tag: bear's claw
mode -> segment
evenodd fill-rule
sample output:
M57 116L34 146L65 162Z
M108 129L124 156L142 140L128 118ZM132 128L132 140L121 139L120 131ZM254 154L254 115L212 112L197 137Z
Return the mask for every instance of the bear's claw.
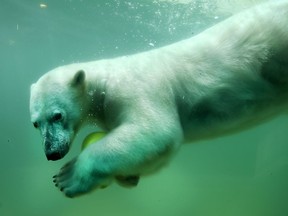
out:
M61 191L68 197L72 198L73 197L78 196L91 191L95 188L102 188L104 185L107 186L111 183L111 179L109 176L101 174L100 172L96 172L92 168L92 170L86 167L81 165L81 162L85 163L85 161L81 161L78 157L74 159L66 164L60 169L59 173L53 176L53 182L57 188Z

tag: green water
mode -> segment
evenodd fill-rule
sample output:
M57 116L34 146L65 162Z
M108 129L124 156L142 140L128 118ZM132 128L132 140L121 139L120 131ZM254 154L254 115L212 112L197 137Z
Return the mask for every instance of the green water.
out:
M0 44L1 74L0 85L1 89L0 136L1 141L0 150L0 216L24 215L35 216L77 216L81 215L120 216L146 216L150 215L167 216L288 216L288 132L288 117L281 117L253 129L231 136L184 146L171 163L157 174L142 179L136 189L123 189L116 185L76 199L67 199L53 186L52 177L64 163L80 152L80 144L86 132L82 131L76 139L72 150L64 160L55 162L48 162L44 154L39 133L31 126L29 112L29 88L43 73L57 66L70 63L124 55L159 47L193 35L256 1L251 0L241 1L192 1L188 4L179 4L167 1L139 0L109 0L105 1L87 0L48 0L44 1L32 0L0 0Z

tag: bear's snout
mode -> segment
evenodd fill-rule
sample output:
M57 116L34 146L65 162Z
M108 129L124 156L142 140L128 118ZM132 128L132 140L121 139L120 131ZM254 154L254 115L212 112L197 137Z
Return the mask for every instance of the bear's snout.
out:
M47 160L51 160L53 161L62 159L68 152L69 150L69 145L70 141L61 133L53 128L49 128L49 130L45 130L43 138L44 138L44 150ZM57 136L54 135L56 134Z
M66 142L65 145L61 145L61 144L57 142L57 144L52 145L52 143L46 140L44 143L45 149L44 149L47 160L50 160L55 161L61 159L68 153L69 149L69 146Z

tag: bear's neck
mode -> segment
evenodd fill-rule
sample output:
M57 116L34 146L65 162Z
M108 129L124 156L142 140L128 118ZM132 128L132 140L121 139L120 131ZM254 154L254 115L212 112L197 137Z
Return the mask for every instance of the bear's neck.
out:
M96 77L92 76L89 76L89 74L87 74L86 83L86 99L87 109L86 116L86 123L91 124L98 124L96 125L102 128L105 128L105 125L104 104L106 92L106 84L107 80L106 76L101 75Z

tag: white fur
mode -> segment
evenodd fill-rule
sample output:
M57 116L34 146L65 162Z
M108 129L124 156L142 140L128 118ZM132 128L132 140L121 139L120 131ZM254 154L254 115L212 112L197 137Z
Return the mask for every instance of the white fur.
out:
M222 22L196 36L162 48L134 55L99 61L68 65L57 68L44 75L31 89L30 109L32 122L37 124L43 136L47 158L59 159L67 153L75 134L84 123L96 123L109 133L105 138L87 148L75 159L63 167L54 180L56 184L67 196L72 197L91 191L95 187L107 186L116 176L141 176L155 171L166 164L182 143L214 137L238 131L266 120L287 109L288 65L288 0L267 3L245 11ZM56 153L59 157L53 158Z

